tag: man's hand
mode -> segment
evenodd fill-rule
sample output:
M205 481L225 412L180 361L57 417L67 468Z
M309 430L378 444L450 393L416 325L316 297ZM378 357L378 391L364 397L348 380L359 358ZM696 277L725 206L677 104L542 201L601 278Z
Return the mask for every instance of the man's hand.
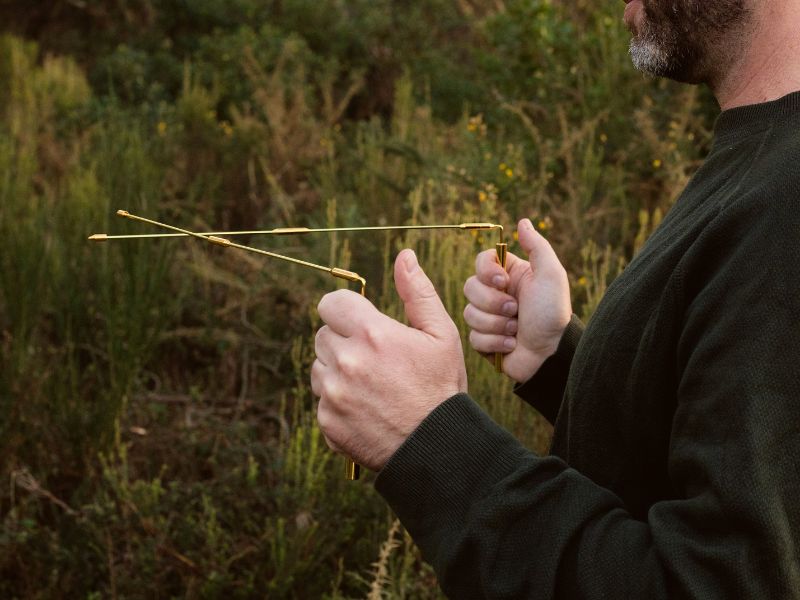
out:
M319 396L318 421L329 447L352 457L355 461L375 471L379 471L409 435L435 407L457 393L467 391L467 380L459 332L411 250L403 250L396 259L394 272L397 291L403 301L410 328L380 313L368 300L353 292L342 290L324 295L317 308L325 324L317 333L315 347L317 358L312 367L311 382L314 395Z
M546 358L554 354L572 313L567 275L551 246L534 228L529 219L523 219L518 224L519 242L530 258L530 262L508 254L507 273L497 264L495 250L488 250L478 255L476 263L476 275L467 280L463 291L470 302L463 313L466 321L471 328L470 344L481 353L505 352L504 372L517 382L524 382L534 375Z

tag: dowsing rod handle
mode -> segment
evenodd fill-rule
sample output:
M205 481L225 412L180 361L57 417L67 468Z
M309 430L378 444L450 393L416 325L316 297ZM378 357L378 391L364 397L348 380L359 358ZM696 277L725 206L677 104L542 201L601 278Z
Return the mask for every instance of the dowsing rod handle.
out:
M366 280L356 273L343 269L337 268L333 268L330 273L335 277L350 281L354 281L360 283L360 292L362 296L366 296ZM357 481L360 477L360 465L354 461L351 457L345 455L345 478L350 481Z
M508 247L507 243L501 243L496 243L497 260L501 267L505 270L507 269L507 259ZM503 371L503 366L504 354L500 352L496 352L494 356L495 372L502 373Z

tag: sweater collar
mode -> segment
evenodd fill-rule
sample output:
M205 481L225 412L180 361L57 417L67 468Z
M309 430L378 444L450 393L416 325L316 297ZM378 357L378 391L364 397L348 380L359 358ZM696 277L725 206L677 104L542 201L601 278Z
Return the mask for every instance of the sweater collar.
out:
M717 142L726 141L745 136L767 129L778 121L785 120L794 115L800 115L800 90L772 101L733 108L722 112L717 119L714 128L714 137Z

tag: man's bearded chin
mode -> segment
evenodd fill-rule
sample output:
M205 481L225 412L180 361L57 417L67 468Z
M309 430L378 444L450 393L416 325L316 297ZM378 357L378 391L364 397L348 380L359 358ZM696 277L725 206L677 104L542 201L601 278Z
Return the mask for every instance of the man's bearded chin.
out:
M744 40L749 13L745 5L746 0L643 0L644 14L630 44L630 52L633 63L637 69L655 76L665 77L686 83L714 83L726 69L729 63L738 53Z

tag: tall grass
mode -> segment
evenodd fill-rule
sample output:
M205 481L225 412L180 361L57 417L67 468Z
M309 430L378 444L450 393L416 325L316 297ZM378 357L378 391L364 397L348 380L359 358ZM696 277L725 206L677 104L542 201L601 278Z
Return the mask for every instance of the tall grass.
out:
M587 3L566 7L545 1L517 0L506 2L430 2L458 27L445 42L430 38L407 22L396 25L436 51L416 63L394 65L384 54L385 73L354 51L345 24L381 7L359 4L362 13L331 2L332 41L303 16L302 2L287 2L281 26L295 31L266 41L244 30L223 39L206 38L194 61L182 63L174 99L115 82L109 94L89 85L84 67L68 57L41 56L35 44L5 35L0 42L0 154L0 473L8 484L0 492L0 593L5 597L136 597L439 598L434 575L369 484L343 481L341 459L329 453L315 422L315 402L308 387L318 299L341 282L313 272L186 240L89 244L91 232L143 232L143 227L113 217L119 207L195 229L496 221L510 233L517 218L530 216L552 243L570 271L574 311L588 319L607 286L653 230L692 170L708 137L707 102L695 92L641 79L626 65L624 32L617 16ZM551 429L533 410L519 403L488 362L467 348L462 288L478 252L495 244L482 232L407 232L244 241L310 260L355 270L368 278L368 298L389 315L404 318L390 276L393 258L402 247L414 247L464 336L471 393L491 415L533 449L545 453ZM244 49L227 63L214 56L212 42ZM385 86L384 75L392 81L390 98L370 103L364 95ZM373 18L365 40L392 22ZM410 52L402 38L388 37L398 55ZM97 64L122 64L120 48ZM448 52L462 53L465 65L445 61ZM320 60L320 48L340 54Z

